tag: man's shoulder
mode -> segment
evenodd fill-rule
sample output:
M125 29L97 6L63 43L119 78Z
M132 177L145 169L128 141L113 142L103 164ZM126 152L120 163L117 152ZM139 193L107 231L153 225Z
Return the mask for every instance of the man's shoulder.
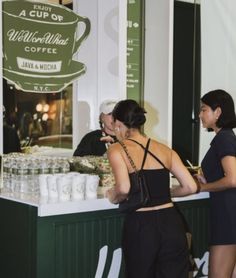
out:
M103 155L106 150L104 142L101 142L100 139L102 135L102 131L100 130L95 130L88 133L82 138L73 155L76 156L95 155Z
M95 137L101 137L102 135L102 131L98 129L99 130L94 130L90 132L87 133L84 137L84 138Z

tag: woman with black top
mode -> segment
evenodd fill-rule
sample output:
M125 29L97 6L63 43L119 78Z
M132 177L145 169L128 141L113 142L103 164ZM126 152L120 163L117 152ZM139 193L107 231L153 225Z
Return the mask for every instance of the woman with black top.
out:
M236 136L232 129L236 127L236 117L233 99L228 93L223 90L215 90L207 93L201 99L201 110L199 116L202 122L203 127L210 131L214 131L216 135L213 139L210 147L201 164L203 175L197 175L196 178L198 179L201 190L210 192L210 246L209 269L209 278L236 278Z
M107 191L107 196L112 203L118 203L126 200L127 196L132 185L132 176L134 171L129 159L120 142L124 145L133 162L138 170L143 169L142 172L146 179L151 198L150 202L145 207L141 207L135 211L126 215L123 230L122 246L126 268L126 273L128 278L162 278L166 277L171 278L188 278L189 256L184 226L179 214L173 206L169 185L170 171L178 179L180 186L172 190L172 196L182 196L195 193L197 189L195 182L181 161L177 153L172 150L168 147L152 139L148 138L140 132L140 128L146 121L144 109L135 101L129 99L118 102L112 113L114 129L116 136L119 141L111 145L108 150L108 158L112 167L116 183L115 187ZM147 150L147 155L144 157L145 149Z

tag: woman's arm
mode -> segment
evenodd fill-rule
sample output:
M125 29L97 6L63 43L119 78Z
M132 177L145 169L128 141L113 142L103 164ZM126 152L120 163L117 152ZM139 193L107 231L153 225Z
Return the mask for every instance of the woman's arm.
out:
M221 162L224 172L224 177L214 182L208 183L203 183L199 182L200 190L200 191L205 192L213 192L225 190L231 188L236 188L236 157L232 156L226 156L222 158Z
M114 175L115 181L115 187L111 189L110 189L106 192L106 196L112 204L113 203L118 203L126 199L130 188L130 183L129 176L126 164L122 156L121 151L121 147L117 144L119 143L115 143L110 146L107 152L108 158Z
M178 181L180 185L171 189L171 196L174 197L180 197L192 194L199 192L198 189L197 185L195 181L187 169L182 162L179 156L176 152L172 150L171 166L170 171L176 178Z

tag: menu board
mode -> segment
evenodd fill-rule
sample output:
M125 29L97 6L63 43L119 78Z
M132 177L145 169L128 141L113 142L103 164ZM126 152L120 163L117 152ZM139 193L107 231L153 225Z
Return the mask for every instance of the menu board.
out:
M127 21L128 19L127 26L127 97L135 100L139 102L143 99L143 51L144 29L144 10L145 0L128 0L127 15Z

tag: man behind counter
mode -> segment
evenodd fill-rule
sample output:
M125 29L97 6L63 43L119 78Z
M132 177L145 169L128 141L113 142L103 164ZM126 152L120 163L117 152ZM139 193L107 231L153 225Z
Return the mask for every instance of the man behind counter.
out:
M101 129L95 130L88 133L83 137L73 154L75 156L83 156L90 155L101 156L105 154L107 149L108 145L116 140L113 130L112 123L112 118L111 113L113 109L117 102L113 100L107 100L103 102L102 102L99 109L100 113L99 117L99 121Z

